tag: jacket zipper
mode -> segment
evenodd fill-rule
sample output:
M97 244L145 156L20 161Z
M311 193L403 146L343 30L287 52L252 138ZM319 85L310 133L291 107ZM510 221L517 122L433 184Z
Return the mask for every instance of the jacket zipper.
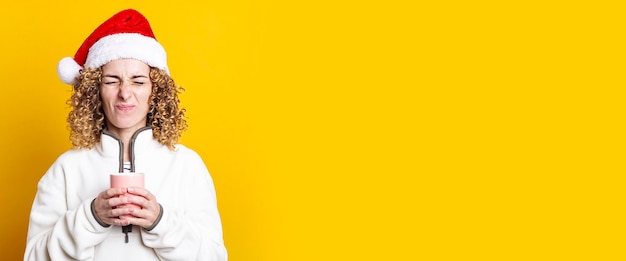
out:
M144 127L139 129L134 133L129 142L129 152L131 172L135 172L135 158L134 147L135 141L138 135L143 131L151 127ZM124 155L123 153L124 145L122 141L114 135L105 130L102 132L118 141L119 147L119 164L118 169L120 173L123 173ZM129 241L128 233L132 232L133 225L122 226L122 231L125 235L125 243L128 243Z

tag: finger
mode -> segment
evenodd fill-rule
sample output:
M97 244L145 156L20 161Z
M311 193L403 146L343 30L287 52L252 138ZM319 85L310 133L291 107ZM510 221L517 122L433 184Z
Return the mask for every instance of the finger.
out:
M145 224L148 223L144 218L133 215L127 215L120 218L122 219L130 224L139 226L144 227Z
M128 187L126 191L130 194L142 196L146 198L151 199L155 197L146 189L141 187Z
M129 203L132 203L141 207L142 208L150 209L154 209L155 208L157 204L155 199L150 200L150 199L143 196L135 195L131 194L127 194L128 199Z
M130 214L131 211L129 209L122 207L119 208L111 209L107 211L106 210L107 218L112 219L118 219L122 216Z
M112 223L115 225L119 226L123 226L130 225L131 223L132 217L127 215L123 215L118 218L113 219Z
M116 216L120 214L111 213L111 211L115 210L117 208L121 205L125 204L130 203L131 200L126 196L121 196L117 197L113 197L108 199L103 199L99 201L98 202L97 198L95 204L96 212L101 213L105 213L107 217L118 217Z
M131 221L130 222L131 224L143 227L150 227L155 221L158 214L148 210L144 209L133 209L135 210L131 210L131 214L126 218Z
M106 212L105 218L101 219L108 224L122 226L131 224L131 220L129 220L129 217L132 217L132 212L130 208L124 207L119 207L121 208L112 209Z
M106 199L119 196L124 194L127 192L127 188L112 188L105 191L105 195L104 198Z
M118 206L125 204L133 202L129 195L121 195L117 197L113 197L106 200L108 209L109 208L113 208L120 207Z

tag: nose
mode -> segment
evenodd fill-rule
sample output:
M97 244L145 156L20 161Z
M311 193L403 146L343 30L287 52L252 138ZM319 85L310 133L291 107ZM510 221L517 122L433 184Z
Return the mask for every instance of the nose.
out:
M132 95L130 83L127 81L122 81L118 94L118 97L122 99L123 100L128 100L131 96Z

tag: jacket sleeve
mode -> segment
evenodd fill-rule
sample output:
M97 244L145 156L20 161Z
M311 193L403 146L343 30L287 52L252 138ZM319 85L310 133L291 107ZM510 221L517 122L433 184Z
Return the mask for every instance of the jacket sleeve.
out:
M184 197L181 206L162 205L163 211L161 219L157 225L150 231L142 229L142 239L145 245L154 249L161 260L196 260L227 261L227 254L223 240L221 222L217 207L215 188L211 177L201 158L195 152L187 151L190 161L183 173L177 173L183 179L181 192Z
M27 244L23 260L92 260L94 252L94 246L103 241L111 229L101 226L95 219L91 211L91 199L86 200L70 210L68 206L68 196L76 196L66 192L68 179L61 163L57 160L41 179L38 184L38 189L31 209L27 239Z

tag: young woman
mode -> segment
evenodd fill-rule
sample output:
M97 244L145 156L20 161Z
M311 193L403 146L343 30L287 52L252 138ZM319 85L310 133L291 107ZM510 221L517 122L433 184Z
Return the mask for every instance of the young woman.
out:
M86 39L73 58L63 58L59 64L58 73L63 82L73 85L74 91L69 102L72 107L68 120L73 148L60 156L40 180L31 212L26 250L24 260L228 260L224 245L220 218L217 208L215 191L212 179L200 156L192 150L176 142L187 127L183 110L179 106L178 94L180 90L169 75L164 48L156 41L147 19L135 10L124 10L104 22ZM109 175L117 172L130 172L145 173L145 187L110 188ZM141 208L126 207L129 202Z

